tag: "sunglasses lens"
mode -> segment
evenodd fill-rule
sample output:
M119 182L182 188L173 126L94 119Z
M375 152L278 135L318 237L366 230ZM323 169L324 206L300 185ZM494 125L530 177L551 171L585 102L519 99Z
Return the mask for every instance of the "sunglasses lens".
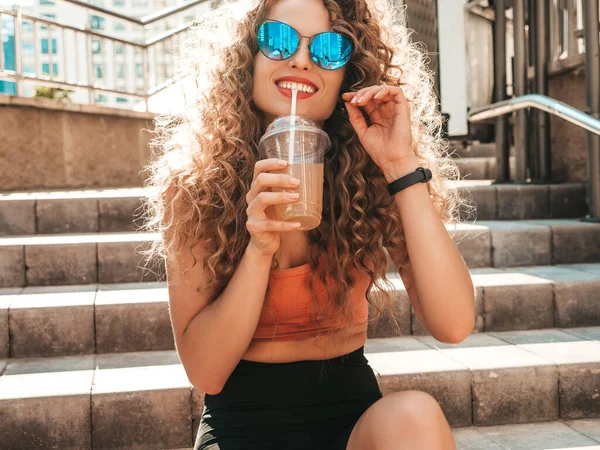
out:
M351 40L346 36L333 32L327 32L317 35L313 40L311 46L311 52L314 63L327 70L334 70L341 67L347 63L351 56L353 47Z
M299 43L299 37L297 32L290 26L284 23L275 21L269 21L261 24L257 32L258 46L262 53L268 58L274 60L284 60L290 57L297 50ZM310 48L311 57L315 64L324 69L331 70L337 69L345 65L351 57L353 49L352 41L347 36L334 32L324 32L315 36L311 43Z
M297 33L289 25L279 22L264 22L260 27L257 34L258 40L258 46L261 51L267 58L275 60L283 60L289 58L296 50L299 42Z

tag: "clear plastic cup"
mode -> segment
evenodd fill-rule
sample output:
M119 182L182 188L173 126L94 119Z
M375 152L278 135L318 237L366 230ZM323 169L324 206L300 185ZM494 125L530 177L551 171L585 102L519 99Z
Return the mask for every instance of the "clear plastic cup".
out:
M259 143L258 150L262 159L275 158L288 161L288 165L284 169L271 171L269 173L286 173L300 180L300 185L296 189L272 188L272 192L298 192L300 196L297 202L286 204L274 205L275 215L276 220L302 223L296 230L308 230L318 227L322 218L323 185L324 181L324 156L331 146L331 142L328 135L311 119L305 117L288 115L276 118L267 128Z

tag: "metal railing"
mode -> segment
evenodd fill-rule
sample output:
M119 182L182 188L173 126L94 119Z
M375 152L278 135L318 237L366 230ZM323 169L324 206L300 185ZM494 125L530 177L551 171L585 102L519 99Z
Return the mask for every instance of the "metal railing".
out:
M588 181L587 200L589 214L583 221L600 222L600 88L599 23L600 5L598 0L512 0L514 41L514 99L507 99L506 88L506 0L495 0L495 10L494 31L496 35L494 53L495 103L469 111L468 120L474 122L496 117L496 183L507 182L510 177L509 165L508 114L515 112L514 128L516 159L516 183L541 182L551 182L551 150L549 113L559 116L589 131L588 136ZM552 66L554 60L554 71L569 70L583 63L586 74L587 114L547 96L548 90L548 76ZM528 82L529 60L534 64L534 81L531 86ZM559 21L560 36L556 37L557 27L552 28L552 17L563 17ZM530 14L526 21L526 10ZM531 56L526 50L531 49Z
M74 26L47 17L26 13L16 5L13 10L0 9L0 44L4 36L13 37L13 67L7 67L4 45L0 45L0 80L16 82L16 94L22 96L24 91L24 83L29 82L42 86L88 91L88 103L95 104L97 92L142 99L147 112L149 97L177 82L174 72L175 60L175 49L179 47L182 35L194 22L186 23L142 42L138 42L113 36L91 29L89 21L85 27ZM194 0L184 5L169 8L139 19L134 18L77 0L62 0L63 2L143 27L205 3L210 0ZM42 31L47 45L42 47L39 39ZM58 63L59 57L61 61L60 70L54 70ZM5 27L5 16L12 27ZM32 50L27 55L23 48ZM40 66L41 59L47 62Z
M548 64L548 71L550 75L562 73L584 65L585 61L583 20L582 0L549 0L549 32L550 58ZM465 12L484 18L492 22L496 21L495 10L491 7L481 4L483 0L471 0L464 5ZM513 29L513 21L509 18L505 18L505 24L508 29ZM533 78L530 69L527 78Z

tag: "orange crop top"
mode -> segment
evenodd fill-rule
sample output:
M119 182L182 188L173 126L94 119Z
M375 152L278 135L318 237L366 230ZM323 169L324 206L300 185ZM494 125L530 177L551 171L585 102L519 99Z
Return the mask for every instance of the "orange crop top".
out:
M305 339L343 327L343 319L336 316L319 317L321 326L320 331L310 318L310 308L313 300L309 288L305 286L305 282L311 275L310 263L296 267L283 269L272 269L269 278L269 288L258 324L252 341L284 341ZM365 295L371 278L366 271L360 271L355 267L351 269L356 281L349 298L354 317L353 325L366 323L368 319L368 303ZM317 275L315 282L315 291L322 305L328 298L326 288ZM326 279L332 291L332 299L338 290L332 276L327 275ZM325 255L321 255L319 261L319 269L321 271Z

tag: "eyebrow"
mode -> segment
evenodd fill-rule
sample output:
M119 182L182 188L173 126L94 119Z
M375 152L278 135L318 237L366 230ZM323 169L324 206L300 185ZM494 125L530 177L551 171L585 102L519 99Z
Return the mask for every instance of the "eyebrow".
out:
M290 24L284 21L276 19L268 18L264 18L263 21L271 21L280 22L285 24L289 26L295 30L300 34L301 34L297 29ZM319 34L329 32L333 32L333 30L324 30L326 31L321 31L311 35L308 36L306 36L311 38Z

